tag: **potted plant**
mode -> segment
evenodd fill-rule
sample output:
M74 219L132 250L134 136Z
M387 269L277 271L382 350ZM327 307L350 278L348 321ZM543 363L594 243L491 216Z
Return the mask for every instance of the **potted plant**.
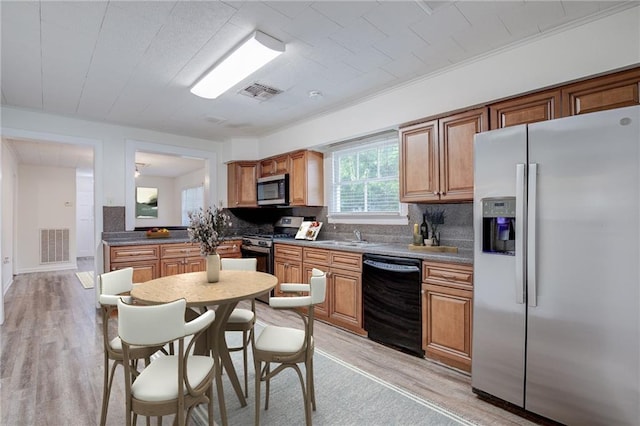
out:
M201 208L188 213L189 222L188 233L191 242L200 244L201 254L206 257L207 282L217 282L219 278L220 264L220 258L217 252L218 246L224 241L227 231L231 224L229 216L223 213L221 208L213 207L208 207L206 210Z

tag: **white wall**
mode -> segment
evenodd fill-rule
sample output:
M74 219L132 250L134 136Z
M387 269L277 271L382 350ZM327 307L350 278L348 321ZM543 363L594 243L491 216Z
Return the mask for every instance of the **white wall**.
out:
M16 255L16 273L69 269L76 268L76 212L75 208L76 190L76 168L66 168L18 165L18 173L17 214L16 219L17 229L16 233L20 236L17 240ZM69 262L41 265L40 260L40 229L62 229L69 228Z
M312 148L377 132L382 130L396 128L403 123L519 94L640 63L640 5L593 22L539 39L428 77L364 100L352 105L286 128L262 138L259 145L259 158L265 157L302 148Z
M180 206L181 202L180 198L176 196L175 189L175 179L168 177L147 176L141 175L136 178L136 187L149 187L158 189L158 218L135 218L135 227L163 226L180 225Z
M106 173L102 188L102 199L98 206L101 211L102 205L111 206L125 206L125 167L125 140L131 140L144 141L161 145L186 147L204 151L217 153L218 162L216 171L218 192L226 194L226 168L223 163L221 154L223 144L219 142L136 128L83 120L3 106L1 110L2 118L2 128L71 136L83 138L89 138L102 141L102 167Z
M2 144L1 181L2 179L1 198L2 207L1 216L1 226L2 230L0 255L2 260L2 273L1 277L0 290L4 295L12 283L13 279L14 261L14 213L17 184L17 161L13 152L3 140Z

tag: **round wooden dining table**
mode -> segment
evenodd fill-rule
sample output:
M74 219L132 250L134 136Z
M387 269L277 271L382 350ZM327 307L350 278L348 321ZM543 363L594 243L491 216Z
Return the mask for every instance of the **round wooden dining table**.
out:
M213 283L207 282L206 272L194 272L167 276L134 285L130 295L138 302L144 304L159 304L166 303L180 299L185 299L188 307L200 311L210 307L215 308L216 315L208 334L209 345L215 357L220 360L225 369L242 406L246 406L247 403L230 356L225 337L225 331L227 320L239 301L256 297L269 291L277 285L278 279L273 275L261 272L232 270L220 270L219 282ZM222 373L220 367L216 371L216 382L221 418L223 425L227 425L227 416L221 377Z

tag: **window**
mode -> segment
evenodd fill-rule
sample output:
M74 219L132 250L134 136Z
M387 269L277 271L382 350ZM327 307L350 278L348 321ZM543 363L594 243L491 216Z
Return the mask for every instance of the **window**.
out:
M196 210L200 208L204 208L204 187L205 186L201 185L196 187L186 188L182 190L181 209L181 222L183 226L189 225L188 213L192 211Z
M331 186L331 197L329 209L329 221L347 223L406 223L406 206L399 201L399 148L397 131L393 131L339 145L331 154L332 179ZM400 219L404 215L404 220Z

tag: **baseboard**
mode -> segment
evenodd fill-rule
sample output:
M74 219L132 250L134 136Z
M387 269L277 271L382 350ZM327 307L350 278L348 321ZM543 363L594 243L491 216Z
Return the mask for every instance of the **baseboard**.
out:
M16 271L16 274L32 273L41 272L54 272L59 271L72 270L77 269L77 264L75 263L54 264L42 265L36 267L28 268L24 268Z

